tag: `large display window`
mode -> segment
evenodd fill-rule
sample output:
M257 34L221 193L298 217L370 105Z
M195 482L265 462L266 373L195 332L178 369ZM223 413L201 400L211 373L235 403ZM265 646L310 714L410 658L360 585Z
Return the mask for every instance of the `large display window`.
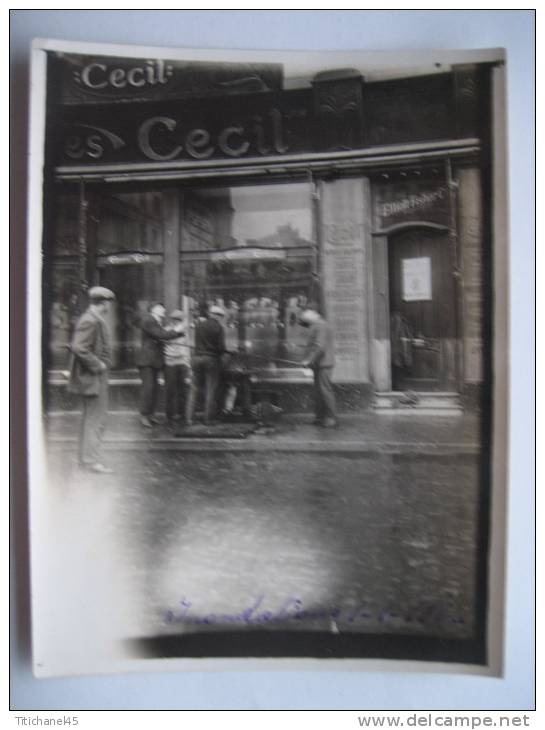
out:
M44 330L47 334L47 351L48 367L55 369L65 369L69 364L69 346L72 334L79 312L81 277L79 258L79 229L80 201L77 190L63 190L58 193L56 200L56 215L53 234L46 243L52 254L52 266L44 281L48 313L48 319Z
M182 290L194 307L200 304L218 305L224 308L227 348L244 354L246 361L251 367L273 371L298 366L307 336L299 324L298 315L313 294L316 267L311 189L305 182L284 184L196 189L185 190L182 230L181 275Z
M153 301L162 301L164 297L163 276L163 228L162 193L158 191L118 191L108 188L95 189L80 185L57 190L53 233L47 243L52 252L53 264L45 282L48 298L47 347L49 368L63 370L68 367L70 355L69 347L75 324L86 302L85 291L90 286L99 284L114 290L116 297L107 316L113 344L113 369L130 369L135 367L135 353L140 345L139 317Z
M141 333L138 323L152 302L164 300L163 279L162 197L160 191L141 192L118 192L100 196L97 207L96 264L98 272L99 283L115 291L116 299L109 308L108 320L113 342L113 369L134 369L136 351L140 347Z
M194 321L200 304L218 304L227 311L224 323L228 349L244 353L249 366L271 371L298 366L307 334L299 324L298 314L316 294L317 253L311 184L298 182L272 184L202 187L183 187L147 189L77 187L58 196L52 273L49 282L50 295L48 348L50 368L66 369L69 359L69 346L75 323L85 303L84 290L95 283L110 288L117 294L107 317L113 340L113 370L133 370L141 336L139 321L152 302L166 300L165 277L173 284L172 271L165 271L164 231L173 237L173 216L179 223L180 270L174 283L179 293L179 304Z

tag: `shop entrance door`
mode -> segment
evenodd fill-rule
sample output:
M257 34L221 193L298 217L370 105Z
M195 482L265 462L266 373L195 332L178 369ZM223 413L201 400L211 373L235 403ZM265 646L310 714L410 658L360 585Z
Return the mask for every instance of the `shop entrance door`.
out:
M455 291L448 237L446 233L423 230L411 230L391 236L389 243L390 333L392 364L392 386L394 391L456 391L456 308Z

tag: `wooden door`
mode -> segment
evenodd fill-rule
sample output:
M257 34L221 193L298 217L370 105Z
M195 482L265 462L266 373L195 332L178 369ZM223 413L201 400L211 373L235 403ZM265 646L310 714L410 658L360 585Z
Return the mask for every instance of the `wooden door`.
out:
M452 262L447 233L423 230L413 230L393 235L389 241L390 334L392 361L392 387L398 391L454 391L456 387L456 304Z

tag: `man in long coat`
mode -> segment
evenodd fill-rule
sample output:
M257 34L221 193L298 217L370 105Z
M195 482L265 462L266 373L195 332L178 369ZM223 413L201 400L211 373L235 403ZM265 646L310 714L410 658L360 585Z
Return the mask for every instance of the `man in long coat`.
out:
M70 348L72 356L68 388L70 392L79 394L82 398L83 410L79 439L78 458L81 467L99 474L111 473L111 469L102 464L100 450L107 419L108 403L108 371L111 365L112 350L111 337L104 318L108 310L110 301L116 298L111 290L101 287L92 287L89 291L89 306L77 321Z

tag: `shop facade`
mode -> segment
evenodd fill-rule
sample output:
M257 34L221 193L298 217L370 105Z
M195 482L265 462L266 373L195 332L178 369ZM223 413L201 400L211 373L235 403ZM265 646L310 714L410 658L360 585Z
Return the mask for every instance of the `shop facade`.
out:
M115 347L112 381L126 406L139 381L134 357L139 344L139 317L153 301L162 301L168 310L182 307L191 321L200 303L223 305L228 348L240 351L256 375L256 386L274 390L281 405L290 410L306 410L310 404L311 380L298 364L306 340L297 315L309 300L317 300L335 332L336 354L335 381L342 409L444 406L458 409L480 404L489 361L490 333L491 168L490 157L490 65L455 66L437 73L368 81L355 69L324 71L295 85L286 83L281 65L192 63L50 54L47 147L51 173L47 180L44 231L44 359L47 365L51 408L71 406L62 384L73 323L85 305L87 287L98 284L114 289L117 299L109 319Z

